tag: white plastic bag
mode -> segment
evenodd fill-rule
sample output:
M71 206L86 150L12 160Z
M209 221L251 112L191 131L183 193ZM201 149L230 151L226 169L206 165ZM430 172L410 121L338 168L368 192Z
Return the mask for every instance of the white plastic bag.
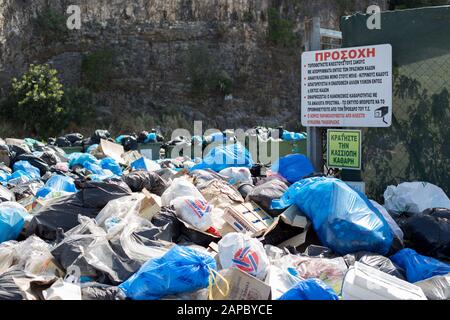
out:
M382 206L375 201L371 200L371 203L378 209L385 219L389 225L392 231L403 244L404 237L404 233L392 217L383 206Z
M450 200L442 189L432 184L424 182L413 182L409 183L403 183L396 187L390 185L384 193L385 203L384 207L389 211L401 213L405 212L412 213L422 213L424 210L434 208L443 208L450 209Z
M42 292L43 296L45 300L64 300L73 301L82 300L81 289L80 285L66 282L60 279L54 283L50 288Z
M220 171L220 174L228 178L228 181L230 184L238 186L244 184L248 184L253 185L253 181L251 173L249 169L247 168L243 168L231 167Z
M235 267L256 277L264 281L267 274L270 263L263 246L261 242L256 239L252 238L248 235L240 233L228 233L219 243L219 257L221 265L224 269Z
M9 241L4 243L0 244L0 274L1 274L9 269L14 263L15 253L15 249L13 248L17 245L17 241Z
M212 212L212 207L204 199L200 199L191 197L181 197L172 201L172 205L174 206L177 216L197 229L205 232L213 226L213 222L211 214Z
M174 180L170 186L164 193L161 198L162 206L168 206L172 205L172 201L180 197L189 197L205 200L201 193L198 190L189 180L184 177L178 178Z
M437 276L415 283L415 285L421 288L429 300L450 300L450 274L443 276Z

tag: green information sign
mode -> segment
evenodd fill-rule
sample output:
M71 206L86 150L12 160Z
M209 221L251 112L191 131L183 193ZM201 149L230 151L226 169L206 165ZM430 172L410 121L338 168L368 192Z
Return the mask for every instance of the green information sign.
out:
M335 168L355 170L361 170L361 158L362 134L360 130L336 130L328 130L328 134L327 145L328 155L327 159L328 167Z

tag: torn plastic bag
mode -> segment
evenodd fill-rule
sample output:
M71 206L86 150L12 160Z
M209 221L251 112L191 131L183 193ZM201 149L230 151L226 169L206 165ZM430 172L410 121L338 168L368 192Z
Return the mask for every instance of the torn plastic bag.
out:
M139 171L135 171L123 176L123 180L130 188L134 192L141 192L145 188L150 192L155 194L159 196L162 196L169 186L167 182L163 179L155 172Z
M11 267L14 265L15 253L15 248L13 248L17 245L17 241L9 241L0 244L0 275L6 271Z
M210 152L206 155L201 163L191 168L190 172L203 169L211 169L217 172L219 172L227 168L235 167L239 167L252 168L254 163L251 155L247 149L240 144L238 142L237 144L227 145L218 146L209 151Z
M242 168L235 167L231 168L228 168L221 171L220 170L220 174L226 177L228 182L232 185L239 186L243 184L253 184L253 181L251 173L249 169L250 168Z
M383 216L390 227L392 232L400 241L403 245L404 237L404 233L386 209L375 201L371 200L371 202L379 211Z
M217 269L215 260L209 255L199 251L185 247L175 246L161 258L149 260L140 270L124 283L118 287L124 291L127 297L134 300L158 300L165 296L193 291L207 287L210 274Z
M23 154L19 156L17 156L12 160L12 164L14 164L17 162L21 161L25 161L29 163L31 165L36 168L40 171L39 177L45 175L50 169L47 163L38 157L32 154Z
M36 194L36 197L41 198L45 198L49 194L52 192L58 192L63 191L69 193L73 193L77 192L73 179L69 177L60 175L54 175L47 181L44 187L39 190Z
M42 299L42 291L50 287L57 279L56 277L40 277L34 276L22 270L15 268L13 268L0 275L0 300L7 300L11 301L18 300L38 300Z
M123 172L122 173L122 169L120 166L114 159L110 158L105 158L100 161L100 165L102 169L109 170L114 174L118 176L122 176Z
M69 160L69 168L71 168L71 169L76 166L82 166L84 167L85 162L96 164L100 163L99 162L93 155L86 153L74 153L68 156Z
M421 288L429 300L450 300L450 274L443 276L437 276L415 283L415 285Z
M16 201L19 201L30 196L35 196L39 189L41 189L44 185L45 184L40 181L28 181L20 183L19 183L13 187L10 191L13 192L16 198Z
M45 300L53 300L78 301L82 300L82 297L80 285L72 283L66 282L62 279L58 279L49 289L43 291L42 293Z
M314 228L323 244L342 255L362 251L367 251L386 255L390 250L393 240L393 235L388 224L381 213L373 206L366 196L354 190L339 179L318 177L305 179L291 186L281 199L272 201L272 209L283 209L295 203L304 214L312 221Z
M390 258L393 262L402 268L406 271L406 275L408 282L413 283L431 278L435 276L443 275L447 275L450 271L450 265L430 257L423 256L411 249L403 249L394 255Z
M421 254L439 259L450 261L450 209L429 209L420 214L415 214L404 222L402 225L406 238L408 241L408 246L414 249Z
M29 162L25 161L19 161L14 164L14 172L21 171L21 172L25 172L32 180L36 179L40 179L41 177L39 169L31 165Z
M13 240L17 240L25 224L25 220L29 217L29 215L25 208L19 204L15 202L4 202L0 204L0 243L7 241Z
M285 210L276 210L271 208L272 201L281 198L288 189L288 185L283 182L275 179L258 186L251 191L246 200L255 202L257 204L269 214L274 217L279 215Z
M194 186L187 178L184 177L175 179L169 187L163 194L161 197L163 207L164 206L171 206L172 201L179 197L191 197L199 199L206 201L203 196L195 186Z
M318 279L306 279L308 280L301 281L292 288L281 297L277 300L291 300L289 301L301 300L299 301L308 300L320 301L333 300L331 301L339 300L339 298L333 290L322 281Z
M291 183L295 183L312 174L316 171L309 159L305 156L300 154L295 154L293 155L289 155L280 159L272 165L272 172L278 173L286 179Z
M405 275L405 271L393 263L389 258L382 256L366 252L360 252L360 253L345 255L344 259L349 267L353 266L357 262L363 263L367 265L375 268L381 271L396 277L402 280L406 280Z
M384 194L385 204L386 209L393 212L400 213L406 212L419 214L420 213L427 209L434 208L443 208L450 209L450 200L442 189L432 184L424 182L409 182L398 185L397 187L393 186L388 187Z
M110 286L97 283L87 283L81 285L82 300L89 301L106 301L125 300L124 293L116 286Z
M1 185L0 186L0 203L2 202L6 202L10 201L14 202L16 201L14 193L9 190Z
M232 267L236 267L245 272L261 280L264 280L267 274L270 263L265 251L262 243L256 239L252 238L248 235L240 233L228 233L219 243L219 258L221 266L225 269L228 269Z
M159 239L175 243L179 243L184 241L196 244L204 247L208 247L210 243L214 242L217 243L221 238L205 232L196 229L192 226L178 218L173 207L163 207L160 213L154 216L152 220L153 225L159 228L161 232L158 237Z
M112 183L96 182L77 183L77 187L81 190L77 193L72 195L50 200L41 208L36 211L28 229L27 236L34 234L46 240L53 241L56 239L57 229L60 228L64 231L67 231L78 225L78 215L86 216L90 218L95 218L100 211L111 201L131 194L131 190L126 187Z

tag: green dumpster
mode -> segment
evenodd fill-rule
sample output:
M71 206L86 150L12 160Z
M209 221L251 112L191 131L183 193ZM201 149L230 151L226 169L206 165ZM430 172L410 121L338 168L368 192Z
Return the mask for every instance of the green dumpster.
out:
M307 140L293 141L276 140L270 139L264 141L260 139L258 146L258 161L263 164L268 164L272 163L280 158L284 157L291 154L307 154ZM277 158L273 153L278 150L278 154Z
M162 143L149 143L147 144L139 144L138 146L138 150L141 155L151 160L159 160L161 157L161 149L163 145Z
M167 160L168 159L186 156L192 159L194 158L194 149L193 145L181 148L180 146L171 145L166 148L165 156ZM174 155L173 152L177 152ZM189 150L185 153L185 152L186 150Z
M75 153L82 153L84 152L84 148L81 146L77 147L68 147L60 148L68 155Z

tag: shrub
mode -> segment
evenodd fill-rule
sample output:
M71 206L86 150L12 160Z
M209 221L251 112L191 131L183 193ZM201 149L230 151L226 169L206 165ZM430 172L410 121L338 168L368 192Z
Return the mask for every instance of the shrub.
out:
M83 57L82 66L82 76L84 85L88 88L92 90L97 92L107 88L108 84L112 77L113 73L113 62L114 54L112 50L107 49L103 49L92 53Z
M274 8L270 8L268 11L268 20L269 24L268 35L268 39L272 44L288 48L292 48L298 46L299 42L297 36L293 31L294 27L294 23L292 21L282 18L278 10Z
M87 89L82 87L80 88L72 88L66 89L64 94L62 103L64 112L63 117L65 125L64 127L78 126L82 126L89 122L91 123L95 121L95 107L93 101L93 94Z
M66 17L62 14L58 13L56 10L49 6L47 6L38 14L35 20L36 26L37 24L38 31L42 38L45 43L47 44L53 41L64 41L68 35L68 30L66 24Z
M64 112L62 105L63 91L63 87L57 76L57 70L53 69L48 65L30 65L29 70L19 79L14 78L12 84L12 93L10 105L13 109L11 110L12 118L23 124L25 129L30 131L35 134L48 136L59 131L64 126L63 122Z

